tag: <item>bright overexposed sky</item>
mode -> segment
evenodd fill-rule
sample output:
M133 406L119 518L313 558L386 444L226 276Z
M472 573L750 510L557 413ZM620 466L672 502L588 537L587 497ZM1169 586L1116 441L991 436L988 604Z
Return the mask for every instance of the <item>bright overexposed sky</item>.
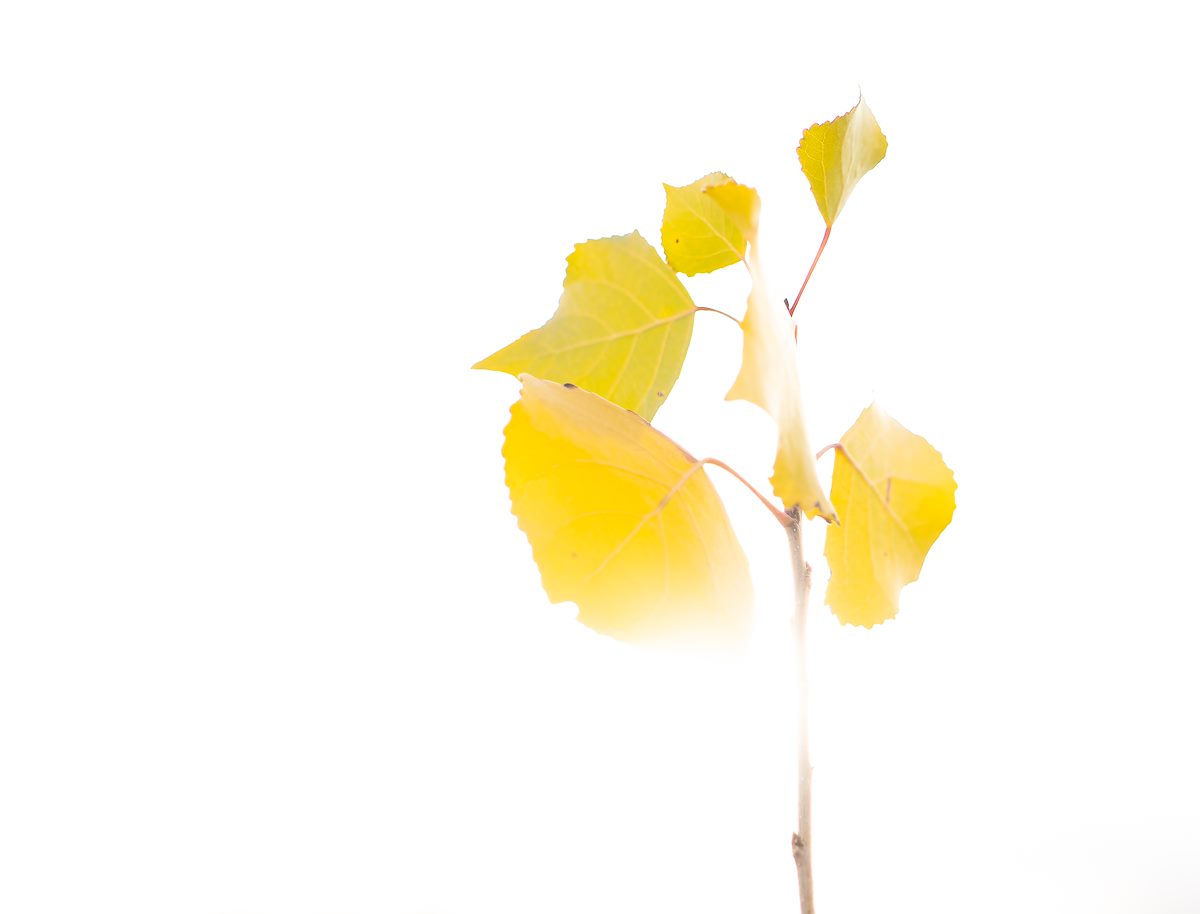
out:
M792 913L798 909L789 842L795 798L795 713L787 625L791 582L783 531L735 481L713 476L753 565L758 622L745 654L721 660L622 645L579 626L572 605L550 605L509 507L499 446L516 380L468 366L551 316L573 243L634 230L657 239L663 189L720 169L761 191L763 260L775 298L794 295L824 230L793 151L804 127L847 110L862 90L890 141L887 157L853 192L800 307L800 369L813 444L834 442L872 399L939 448L958 478L958 512L892 622L868 631L840 626L823 605L822 531L806 530L817 573L810 630L817 907L823 913L1191 914L1200 909L1200 771L1196 491L1196 167L1194 32L1168 2L678 3L72 3L5 3L0 18L0 911L144 914ZM737 327L701 313L681 380L654 423L697 455L722 458L765 487L775 433L761 411L722 399L739 366ZM748 289L734 270L688 283L698 304L740 311Z

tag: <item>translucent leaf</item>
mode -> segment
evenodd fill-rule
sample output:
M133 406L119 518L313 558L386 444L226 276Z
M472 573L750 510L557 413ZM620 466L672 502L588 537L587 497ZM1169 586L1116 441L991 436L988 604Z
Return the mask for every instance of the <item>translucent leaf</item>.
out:
M841 519L841 526L828 528L825 551L831 574L825 600L842 622L869 627L896 616L902 586L917 579L929 548L950 522L954 511L956 482L938 452L927 441L904 428L874 404L864 411L843 437L835 461L831 496Z
M759 199L756 190L739 184L718 171L683 187L664 186L666 201L662 226L662 242L667 261L675 271L690 275L711 272L744 259L747 243L753 242L757 229Z
M765 287L756 258L750 260L753 283L746 314L743 322L743 357L741 369L727 396L729 400L741 399L757 404L776 420L779 432L777 454L771 481L775 493L787 508L799 506L809 518L819 515L829 521L836 521L836 515L820 484L804 424L793 325L782 302L772 304L767 301Z
M557 310L547 323L473 366L517 375L526 372L547 380L574 383L650 420L665 400L680 372L691 339L695 305L676 275L640 233L579 243L568 258L564 290Z
M878 164L886 155L887 141L868 106L860 96L858 103L847 113L828 122L814 125L804 132L797 151L802 169L809 181L814 197L826 224L832 226L858 180Z
M721 637L743 634L753 598L747 562L721 503L699 462L635 414L586 391L521 375L522 391L505 431L504 462L514 512L531 545L547 595L553 602L575 601L582 622L600 632L627 640Z

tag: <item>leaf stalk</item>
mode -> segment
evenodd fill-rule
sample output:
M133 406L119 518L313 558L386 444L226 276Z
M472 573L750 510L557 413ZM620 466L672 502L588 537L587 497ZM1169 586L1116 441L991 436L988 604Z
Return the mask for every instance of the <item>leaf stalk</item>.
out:
M720 309L703 306L695 306L695 312L712 312L723 316L732 321L740 327L742 322L731 314Z
M789 314L794 316L797 305L799 300L806 288L830 236L832 225L828 225L816 254L808 271L800 289L788 307Z
M733 476L755 495L761 502L785 528L790 526L793 521L792 515L782 511L754 486L729 465L718 459L712 458L704 458L698 463L716 466L724 470Z

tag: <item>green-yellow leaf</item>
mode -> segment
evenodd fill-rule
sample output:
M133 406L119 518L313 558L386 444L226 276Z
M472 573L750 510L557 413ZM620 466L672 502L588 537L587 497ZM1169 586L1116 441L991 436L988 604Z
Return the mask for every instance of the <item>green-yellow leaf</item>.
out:
M776 460L771 480L774 492L788 509L798 505L809 518L819 515L829 521L836 521L837 516L825 495L817 475L815 462L804 425L793 325L782 302L768 303L757 258L752 256L750 261L753 284L743 324L743 357L741 369L727 396L729 400L743 399L756 404L775 419L779 434Z
M887 148L887 140L866 103L860 96L858 103L847 113L828 122L813 125L804 132L797 151L802 169L809 180L814 197L827 226L833 225L855 184L884 158Z
M473 366L518 375L526 372L551 381L574 383L650 420L665 400L680 372L691 339L695 305L678 278L640 233L594 240L577 245L568 259L564 288L557 311L547 323Z
M756 191L735 181L722 173L716 172L683 187L664 186L666 201L662 226L662 242L667 261L672 268L687 275L711 272L744 259L747 244L755 241L759 208L759 199Z
M904 428L874 404L864 411L843 437L835 459L831 496L841 519L841 526L828 528L825 554L832 572L825 600L842 622L870 627L897 615L901 587L917 579L929 548L950 522L954 511L956 482L938 452L927 441Z
M686 639L739 636L747 627L752 594L747 562L716 492L698 461L639 417L583 390L522 375L522 391L505 432L504 463L515 516L530 542L548 596L554 602L575 601L581 622L602 633L628 640Z

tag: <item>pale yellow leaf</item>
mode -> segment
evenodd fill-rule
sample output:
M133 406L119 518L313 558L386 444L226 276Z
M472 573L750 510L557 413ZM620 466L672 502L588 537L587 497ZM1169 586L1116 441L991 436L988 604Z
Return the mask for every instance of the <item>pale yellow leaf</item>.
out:
M782 301L769 303L756 256L750 260L753 283L745 317L743 321L743 356L741 369L727 396L729 400L746 400L759 406L775 419L779 431L777 454L771 481L774 491L787 509L797 506L810 518L818 515L829 521L836 521L836 514L819 481L803 418L793 325Z
M757 192L718 172L706 176L684 187L675 187L664 184L666 199L662 227L662 242L667 261L676 271L690 275L711 272L744 259L747 243L753 243L757 228L759 201Z
M813 195L826 224L832 226L857 182L884 158L887 148L887 140L866 103L860 96L858 103L849 112L828 122L813 125L804 132L797 151L803 172L809 180Z
M530 543L548 596L553 602L572 601L579 606L580 620L599 632L627 640L705 640L741 636L747 627L752 594L747 562L721 503L700 462L633 413L581 389L521 375L522 391L505 432L504 458L513 511Z
M869 627L897 615L901 588L917 579L929 548L950 522L954 511L956 482L938 452L927 441L904 428L875 404L866 409L843 437L835 461L831 495L842 525L828 528L825 554L832 572L825 600L842 622Z
M760 205L760 197L755 189L739 183L731 179L711 184L705 187L705 195L713 199L721 206L749 244L756 243Z
M548 380L573 383L651 419L665 400L680 372L691 339L695 305L676 275L641 235L637 233L594 240L577 245L569 257L564 287L557 311L547 323L473 366L517 375L526 372Z

